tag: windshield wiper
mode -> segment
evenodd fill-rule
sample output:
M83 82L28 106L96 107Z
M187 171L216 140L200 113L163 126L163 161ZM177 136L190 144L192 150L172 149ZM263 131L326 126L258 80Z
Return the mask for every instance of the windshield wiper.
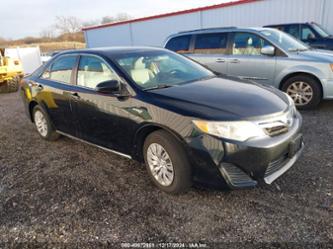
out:
M144 91L148 91L152 90L161 89L172 87L175 85L163 84L158 84L160 85L156 85L156 86L144 89Z

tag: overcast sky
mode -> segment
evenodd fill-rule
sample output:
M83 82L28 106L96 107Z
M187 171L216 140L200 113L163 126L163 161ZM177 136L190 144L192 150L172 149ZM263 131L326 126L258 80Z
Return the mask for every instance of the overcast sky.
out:
M75 16L85 21L100 19L104 16L113 16L119 13L126 13L136 18L175 11L216 4L224 2L229 2L232 0L93 0L27 0L2 0L0 11L0 37L16 39L28 36L38 36L42 30L53 24L56 16Z

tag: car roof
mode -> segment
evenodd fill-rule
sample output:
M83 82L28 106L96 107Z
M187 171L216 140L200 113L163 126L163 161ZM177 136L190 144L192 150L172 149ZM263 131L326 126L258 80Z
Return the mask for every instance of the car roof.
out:
M251 31L258 32L266 30L271 30L271 28L261 27L249 27L245 28L239 27L217 27L217 28L197 29L195 30L183 31L170 35L167 40L171 39L172 38L187 35L200 34L211 33L230 32L247 32Z
M282 23L278 24L266 25L263 27L272 27L283 26L294 25L309 24L315 24L315 22L294 22L292 23Z
M70 54L76 54L80 53L84 54L90 54L103 55L112 58L112 57L116 57L120 55L134 53L146 52L157 51L168 51L168 50L161 48L145 46L126 46L118 47L114 46L116 47L108 47L90 48L73 50L63 51L65 52L60 52L57 56L61 55Z

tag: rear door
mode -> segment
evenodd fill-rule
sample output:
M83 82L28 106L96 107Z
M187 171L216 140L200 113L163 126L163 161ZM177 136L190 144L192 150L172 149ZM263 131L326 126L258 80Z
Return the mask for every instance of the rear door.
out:
M268 45L272 45L270 43L256 34L252 33L242 32L234 32L232 40L232 53L228 59L227 72L228 75L233 76L241 77L241 78L253 80L259 83L272 84L275 76L276 60L276 56L269 56L261 54L261 48Z
M113 80L120 80L120 78L108 63L101 57L93 55L81 55L77 71L76 80L77 84L75 92L75 98L72 99L73 112L79 128L79 138L101 146L121 152L129 152L127 147L130 143L131 133L130 122L127 117L128 113L126 107L131 100L128 98L120 98L111 94L102 94L95 91L96 86L102 82Z
M74 87L73 84L73 70L76 66L78 57L77 55L64 55L57 58L41 75L37 82L32 86L32 90L35 94L38 101L47 111L56 129L74 136L77 135L77 130L75 126L70 103L72 91Z
M204 34L196 34L195 39L193 53L188 55L193 59L199 62L214 71L223 74L227 74L228 43L228 33L206 33Z

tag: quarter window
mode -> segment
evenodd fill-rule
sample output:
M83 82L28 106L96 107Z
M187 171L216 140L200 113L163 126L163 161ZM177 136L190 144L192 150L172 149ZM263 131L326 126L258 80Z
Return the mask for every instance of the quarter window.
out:
M73 69L76 63L77 57L75 56L63 56L58 59L52 64L50 68L45 71L44 72L41 77L45 79L48 79L65 83L70 84L71 82L71 78Z
M261 48L265 46L270 45L267 41L254 34L248 33L236 33L234 37L233 50L233 55L245 55L256 56L261 55Z
M189 48L191 39L191 36L189 35L185 35L187 36L182 36L173 38L166 44L166 48L175 52L180 53L185 53L189 52Z
M109 66L100 59L95 57L89 56L82 56L80 60L78 71L77 80L77 85L91 88L95 88L99 83L111 80L119 80L119 78L115 72L109 68Z
M203 54L226 54L227 50L227 34L223 33L216 33L212 34L200 34L196 36L195 48L194 53Z

